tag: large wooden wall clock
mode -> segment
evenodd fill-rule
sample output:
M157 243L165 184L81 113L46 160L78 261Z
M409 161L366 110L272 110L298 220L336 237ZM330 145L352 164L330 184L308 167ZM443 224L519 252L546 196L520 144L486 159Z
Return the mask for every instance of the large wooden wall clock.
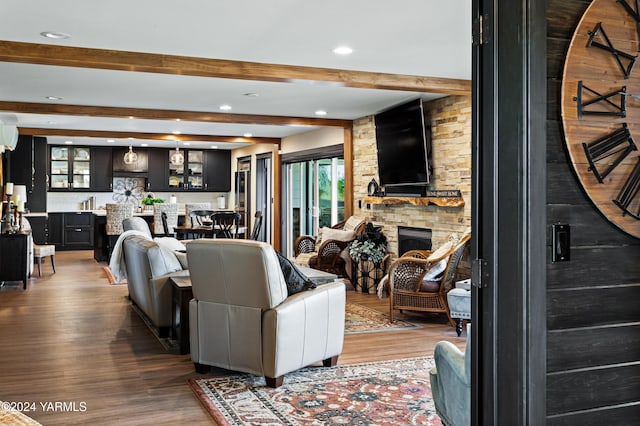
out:
M562 87L561 105L565 139L571 161L582 186L593 202L606 218L628 234L640 239L640 64L636 64L640 45L640 19L639 0L594 0L584 14L574 34L566 56Z

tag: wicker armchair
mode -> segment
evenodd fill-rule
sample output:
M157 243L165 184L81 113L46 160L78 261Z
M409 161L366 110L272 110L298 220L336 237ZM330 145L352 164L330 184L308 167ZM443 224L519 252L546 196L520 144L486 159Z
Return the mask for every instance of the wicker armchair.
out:
M350 256L346 253L346 249L350 242L354 240L356 236L364 230L365 222L361 219L352 216L348 219L332 226L331 229L349 231L353 231L353 237L348 239L343 240L330 238L322 238L318 247L314 236L302 235L297 238L294 244L295 263L315 269L336 274L340 277L349 277L350 267Z
M441 253L414 250L406 253L395 261L390 267L388 285L389 283L390 322L394 322L394 310L405 310L430 312L446 314L451 325L455 327L455 323L451 318L446 298L446 293L451 287L458 265L471 238L471 234L466 234L449 249ZM432 281L424 279L431 267L446 259L446 265L440 277Z

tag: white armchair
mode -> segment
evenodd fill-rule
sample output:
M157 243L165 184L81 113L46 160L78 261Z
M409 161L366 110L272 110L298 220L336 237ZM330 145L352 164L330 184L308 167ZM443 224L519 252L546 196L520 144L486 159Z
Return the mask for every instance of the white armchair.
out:
M343 346L345 307L345 285L338 281L320 286L288 297L286 284L274 249L270 245L258 241L230 239L200 239L187 244L187 254L194 297L189 305L191 355L197 372L204 373L212 366L265 376L267 385L274 387L281 385L285 374L320 361L326 366L335 365Z

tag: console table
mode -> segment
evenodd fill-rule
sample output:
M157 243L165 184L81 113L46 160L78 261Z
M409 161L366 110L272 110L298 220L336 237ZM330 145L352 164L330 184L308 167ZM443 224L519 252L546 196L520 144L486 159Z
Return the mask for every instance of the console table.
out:
M177 341L180 354L184 354L189 353L190 349L189 338L189 303L193 296L191 281L189 276L178 276L170 278L172 289L172 317L171 338Z
M29 232L20 232L13 234L0 234L0 282L9 281L22 281L24 289L26 290L28 277L28 263L29 259L28 246L28 242Z

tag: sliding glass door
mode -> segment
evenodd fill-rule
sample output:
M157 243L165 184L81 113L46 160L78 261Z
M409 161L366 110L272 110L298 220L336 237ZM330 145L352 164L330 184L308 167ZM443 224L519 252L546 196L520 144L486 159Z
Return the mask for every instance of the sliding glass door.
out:
M344 159L337 157L288 163L284 165L284 181L285 207L284 224L283 228L286 253L289 257L293 255L293 244L298 235L317 235L318 229L325 226L330 226L344 219Z

